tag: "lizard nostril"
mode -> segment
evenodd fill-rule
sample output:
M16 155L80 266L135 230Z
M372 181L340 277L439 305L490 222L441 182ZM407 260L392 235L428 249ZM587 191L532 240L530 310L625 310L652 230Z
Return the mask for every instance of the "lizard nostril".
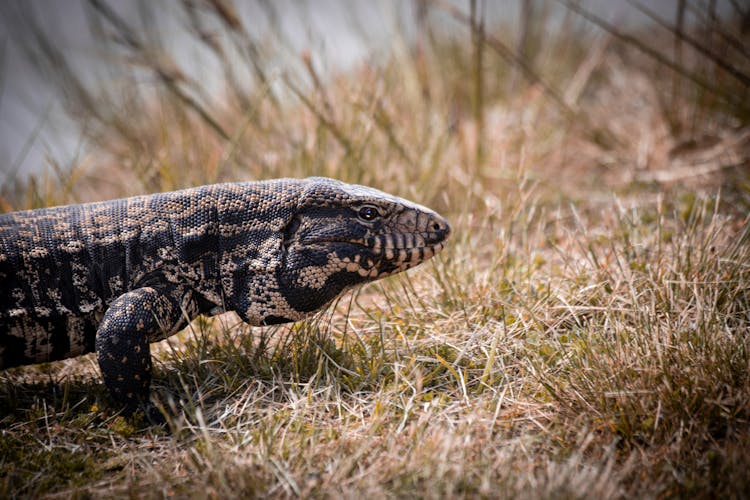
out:
M429 221L428 227L431 232L430 239L434 239L434 242L439 242L443 241L447 238L451 231L450 226L447 221L439 217L436 217Z

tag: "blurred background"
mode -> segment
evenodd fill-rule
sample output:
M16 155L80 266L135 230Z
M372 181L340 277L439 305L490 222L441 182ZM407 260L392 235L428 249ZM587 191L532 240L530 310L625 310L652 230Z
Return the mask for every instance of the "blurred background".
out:
M450 184L461 184L465 195L498 192L520 169L544 184L555 174L553 198L573 196L582 183L616 187L669 182L730 175L733 187L742 182L735 175L746 167L750 51L747 44L749 7L737 1L580 1L488 0L403 2L182 0L167 1L39 0L32 2L5 2L0 9L0 174L3 209L99 199L226 180L243 180L289 175L330 175L402 191L408 186L427 192L417 197L428 203ZM574 191L564 189L568 178Z

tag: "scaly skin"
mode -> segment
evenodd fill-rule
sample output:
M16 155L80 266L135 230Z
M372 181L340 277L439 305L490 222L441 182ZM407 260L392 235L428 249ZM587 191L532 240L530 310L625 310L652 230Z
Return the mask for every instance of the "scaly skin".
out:
M131 412L148 400L151 372L149 344L181 331L195 316L234 311L252 326L297 321L319 311L348 288L406 270L432 257L441 250L450 230L449 223L430 209L370 188L322 178L219 184L160 194L0 215L0 368L58 360L95 351L106 384L114 399Z

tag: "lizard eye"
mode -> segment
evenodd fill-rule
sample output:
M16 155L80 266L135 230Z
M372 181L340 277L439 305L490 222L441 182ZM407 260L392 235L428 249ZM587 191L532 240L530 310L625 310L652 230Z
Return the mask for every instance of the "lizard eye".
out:
M358 214L361 219L367 221L371 221L379 217L380 217L380 213L375 207L369 206L364 206L359 210Z

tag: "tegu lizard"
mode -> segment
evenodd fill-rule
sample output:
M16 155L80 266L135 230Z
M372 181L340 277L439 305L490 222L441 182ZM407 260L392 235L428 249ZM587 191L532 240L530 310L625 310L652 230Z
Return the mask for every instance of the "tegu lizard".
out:
M409 269L431 258L441 250L451 230L447 221L430 209L371 188L326 178L311 178L216 184L178 191L123 199L0 214L0 369L63 359L94 352L110 395L129 413L148 403L152 368L149 345L178 332L197 316L233 311L250 325L270 325L300 320L323 308L349 288Z

